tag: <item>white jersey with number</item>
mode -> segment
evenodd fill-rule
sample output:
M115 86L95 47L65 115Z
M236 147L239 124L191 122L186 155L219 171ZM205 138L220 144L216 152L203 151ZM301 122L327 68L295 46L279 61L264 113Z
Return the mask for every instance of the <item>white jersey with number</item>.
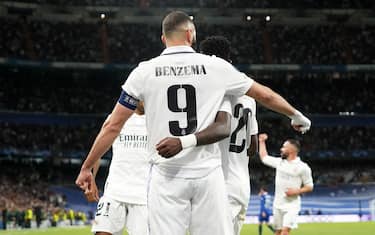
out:
M253 80L237 70L230 64L222 59L197 53L189 46L177 46L165 49L161 55L148 61L140 63L131 73L122 88L129 95L144 102L150 143L150 151L157 169L161 174L173 177L196 178L204 176L221 165L220 151L217 144L213 144L185 149L175 156L169 159L160 157L155 150L155 145L165 137L186 135L200 131L213 123L220 106L225 95L243 96L251 87Z
M258 126L256 118L256 105L255 100L247 96L237 97L232 96L230 100L232 105L231 135L227 138L219 142L219 144L222 154L222 166L227 187L228 195L238 201L243 205L247 207L250 196L250 182L248 166L249 158L247 155L247 150L250 146L251 142L251 135L256 135L258 132Z
M298 157L295 160L289 161L285 159L267 156L262 159L263 163L276 169L275 192L273 207L279 209L293 209L300 210L301 200L299 195L295 196L287 196L285 192L286 192L288 188L300 188L303 186L313 186L313 181L312 177L311 168Z
M108 176L105 185L104 196L122 202L145 205L147 201L147 183L150 166L149 164L148 143L148 137L146 127L146 119L145 115L139 115L134 113L128 120L123 127L119 135L114 142L112 146L112 150L113 154Z

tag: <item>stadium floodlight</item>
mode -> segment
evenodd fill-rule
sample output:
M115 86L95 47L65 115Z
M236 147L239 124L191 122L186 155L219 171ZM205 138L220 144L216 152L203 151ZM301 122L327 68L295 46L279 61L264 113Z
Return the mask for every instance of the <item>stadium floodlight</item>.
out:
M265 20L266 22L270 22L271 21L271 17L272 16L269 15L265 16Z
M101 12L100 17L102 20L106 18L106 14L102 13Z

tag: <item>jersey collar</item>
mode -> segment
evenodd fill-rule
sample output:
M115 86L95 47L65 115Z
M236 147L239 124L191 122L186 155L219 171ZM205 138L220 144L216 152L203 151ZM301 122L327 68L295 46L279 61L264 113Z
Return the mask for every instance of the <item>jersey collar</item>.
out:
M290 161L292 163L296 163L300 161L300 157L297 156L294 160Z
M195 50L189 46L174 46L164 49L164 51L160 54L163 55L169 55L176 54L191 53L195 53Z

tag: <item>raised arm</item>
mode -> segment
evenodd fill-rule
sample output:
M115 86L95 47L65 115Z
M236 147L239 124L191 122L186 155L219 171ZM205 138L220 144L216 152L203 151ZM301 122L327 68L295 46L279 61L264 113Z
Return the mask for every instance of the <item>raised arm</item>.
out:
M266 143L265 143L268 138L268 135L266 134L259 134L259 138L258 136L259 142L259 155L262 161L263 161L263 159L267 156L268 156L267 148L266 147Z

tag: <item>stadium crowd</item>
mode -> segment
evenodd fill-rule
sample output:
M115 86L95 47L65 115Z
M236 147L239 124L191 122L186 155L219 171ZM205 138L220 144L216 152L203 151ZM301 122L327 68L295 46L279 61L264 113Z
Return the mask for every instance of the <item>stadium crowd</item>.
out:
M66 208L66 201L65 196L54 192L49 189L50 184L54 181L53 172L47 168L42 169L32 164L26 164L2 161L0 165L1 174L0 177L0 210L2 213L1 219L2 229L11 228L30 228L33 226L55 226L61 221L69 220L72 224L79 220L81 220L86 216L81 212L75 212ZM13 171L16 167L18 171Z
M2 122L0 125L1 130L0 151L1 155L18 156L64 157L75 157L79 158L84 157L87 153L100 127L100 123L89 125L72 126L74 127L55 125L34 125L6 123ZM336 157L349 158L355 155L362 157L369 157L368 150L375 151L375 144L374 127L362 127L337 126L333 127L316 127L309 133L303 136L303 142L302 150L304 154L312 158ZM285 120L277 119L263 119L259 116L260 122L260 131L272 134L269 143L270 148L273 152L278 153L283 141L286 137L302 139L302 137L291 130Z
M100 62L106 62L136 64L140 61L154 57L162 51L163 46L160 40L160 29L157 25L135 24L117 24L101 22L96 23L43 21L20 18L0 18L1 27L0 32L0 57L4 57L53 61ZM282 26L270 26L252 25L249 31L249 25L213 25L197 24L198 30L198 42L211 35L225 35L232 43L232 57L234 64L259 64L266 63L299 64L370 64L375 62L374 34L375 30L370 26L359 26L355 27L338 24L324 26L320 25L304 27ZM103 60L108 54L108 61Z
M365 8L371 6L371 0L359 0L355 1L347 0L313 0L315 1L307 0L293 0L289 1L273 0L257 0L253 1L239 0L201 0L197 1L189 0L180 1L166 0L47 0L15 0L21 2L41 4L67 5L78 6L90 5L101 6L113 6L136 7L163 7L167 6L180 7L225 7L240 8L244 7L261 8L296 8L300 7L311 8Z
M152 25L132 24L114 24L101 21L96 23L39 21L25 18L0 18L0 57L49 61L104 62L106 52L110 57L108 62L134 64L160 54L163 47L160 41L160 28ZM235 65L260 63L299 64L322 64L375 63L374 27L349 27L340 25L299 27L281 26L254 26L251 31L248 26L198 25L199 39L215 34L224 35L231 40L233 47L232 58ZM87 114L105 117L118 98L120 87L129 71L113 71L57 70L50 68L25 69L12 67L3 69L0 73L0 111L7 113L20 113L25 112L66 115L77 114L82 117ZM278 154L283 141L290 137L302 140L302 156L312 165L316 185L333 185L375 182L375 172L366 162L375 151L375 127L357 123L352 126L337 125L333 126L313 126L312 130L302 137L291 129L289 120L273 115L258 105L259 131L269 133L270 137L268 141L270 152ZM53 226L60 222L72 224L76 221L86 222L86 214L68 210L65 196L51 191L49 185L72 183L77 170L73 168L67 170L62 167L45 167L12 162L0 163L0 208L6 215L6 219L12 227L31 227L31 222L35 220L38 228L42 220L47 220ZM285 97L299 109L309 114L375 114L375 104L374 75L369 73L328 73L262 72L256 74L256 80L267 85ZM48 117L41 115L39 125L16 122L0 121L0 160L38 158L51 165L61 163L63 158L80 159L86 155L102 123L92 121L82 125L60 125L43 123ZM127 0L85 0L63 2L68 5L84 5L161 6L173 6L173 1L165 0L156 1L146 0L135 1ZM289 7L294 1L286 3L276 0L247 2L242 0L200 0L199 6L212 6L220 2L229 7ZM260 166L259 159L250 164L253 187L257 188L262 184L271 185L274 178L274 171ZM335 6L362 8L368 1L337 1ZM328 7L331 3L323 1L309 1L314 9L322 4ZM23 0L45 4L44 0ZM64 1L54 0L48 4L60 4Z
M59 71L52 73L35 73L30 80L30 75L24 76L26 72L0 75L0 110L5 110L29 112L64 113L108 113L116 102L120 93L120 87L126 76L126 72L122 73L97 74L93 77L84 72L76 72L63 74ZM267 85L281 94L300 109L313 114L338 114L342 112L352 112L358 114L375 113L375 89L367 89L375 86L375 80L371 75L357 74L349 78L334 79L336 75L316 74L310 78L302 74L297 74L276 72L271 74L260 74L260 79L256 78L259 82ZM259 105L259 114L268 112Z

